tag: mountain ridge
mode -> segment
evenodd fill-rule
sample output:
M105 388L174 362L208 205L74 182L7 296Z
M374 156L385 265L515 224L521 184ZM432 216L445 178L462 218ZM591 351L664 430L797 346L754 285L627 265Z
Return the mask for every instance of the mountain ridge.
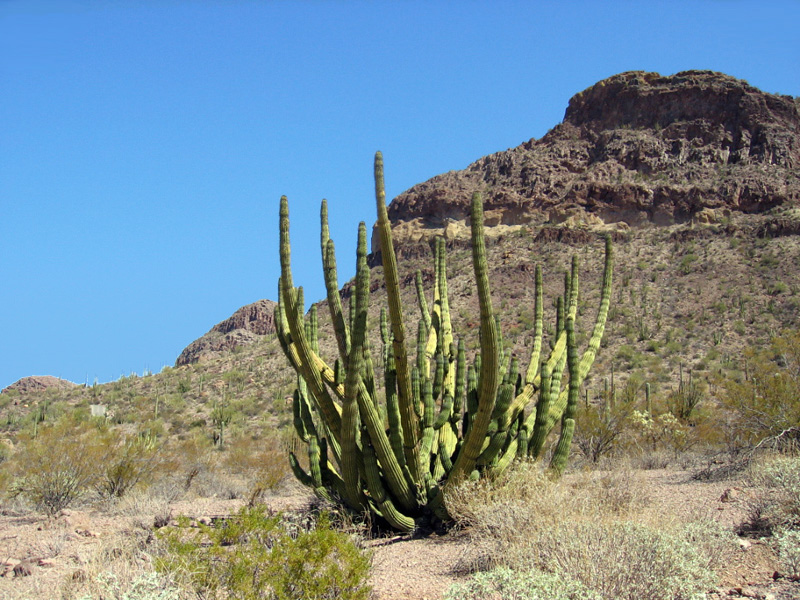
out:
M686 71L670 76L634 71L612 76L571 97L563 121L538 140L532 139L512 149L484 156L462 170L440 174L401 193L387 207L398 243L416 242L439 234L451 239L467 235L469 197L476 191L483 192L487 224L498 228L495 233L525 225L610 226L668 225L697 219L717 221L729 211L757 214L800 198L800 98L765 93L734 77L710 71Z

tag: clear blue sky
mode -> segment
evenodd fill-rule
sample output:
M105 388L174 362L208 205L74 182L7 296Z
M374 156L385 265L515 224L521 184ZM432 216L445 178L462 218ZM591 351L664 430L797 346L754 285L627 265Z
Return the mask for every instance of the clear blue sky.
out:
M295 281L305 285L308 301L323 297L318 238L319 199L328 198L342 278L352 276L357 221L374 222L372 156L379 148L385 155L388 198L443 171L461 169L479 157L542 135L562 119L569 97L601 79L625 70L648 70L668 74L692 68L723 71L768 91L800 96L800 1L521 2L352 2L142 1L118 2L0 1L0 388L26 375L49 374L80 382L103 381L172 364L183 347L244 304L276 296L278 199L284 193L290 198Z

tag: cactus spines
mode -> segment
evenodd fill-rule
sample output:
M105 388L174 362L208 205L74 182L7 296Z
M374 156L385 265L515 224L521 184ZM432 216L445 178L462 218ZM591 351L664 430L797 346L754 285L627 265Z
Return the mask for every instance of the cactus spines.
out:
M541 267L536 266L532 352L524 365L505 348L498 315L494 312L489 284L481 195L476 193L471 200L472 260L480 312L479 348L469 362L464 341L453 336L448 291L446 245L442 237L434 240L433 294L426 296L420 271L414 280L420 312L415 358L409 361L396 258L385 201L382 155L376 154L374 168L379 238L388 306L381 310L380 327L382 379L376 380L368 333L370 273L366 258L366 225L360 223L355 284L346 317L338 287L334 244L329 232L327 202L322 201L320 246L329 308L338 350L331 369L321 356L316 306L304 315L302 289L294 287L291 271L288 201L280 199L280 242L281 274L275 318L280 345L299 378L292 404L296 436L308 446L309 470L303 470L292 452L288 459L297 478L321 497L338 499L356 510L369 510L397 530L409 531L430 514L447 520L446 491L462 481L504 471L514 458L541 457L551 429L560 421L561 432L550 467L558 475L567 464L580 388L599 347L611 294L611 248L608 240L600 308L588 349L580 356L576 346L575 325L578 295L578 259L564 277L564 294L557 297L558 320L549 355L543 356L543 291Z

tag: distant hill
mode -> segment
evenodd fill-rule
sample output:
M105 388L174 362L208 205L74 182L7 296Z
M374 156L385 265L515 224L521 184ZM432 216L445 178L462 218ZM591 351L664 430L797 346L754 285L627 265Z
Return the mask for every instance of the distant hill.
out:
M14 391L24 394L34 392L38 392L50 389L65 390L73 388L77 386L75 383L62 379L51 376L29 376L21 379L3 389L2 393Z

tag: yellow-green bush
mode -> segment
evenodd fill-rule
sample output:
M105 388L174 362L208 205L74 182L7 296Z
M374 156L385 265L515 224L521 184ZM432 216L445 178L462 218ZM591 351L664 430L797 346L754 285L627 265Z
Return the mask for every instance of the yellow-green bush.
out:
M202 598L234 598L242 600L297 600L311 598L319 599L366 600L371 592L367 583L370 567L370 557L359 549L349 536L332 528L324 512L312 526L287 524L279 515L272 515L263 507L245 507L233 517L215 525L190 528L184 518L180 527L162 530L161 537L165 550L156 560L156 567Z

